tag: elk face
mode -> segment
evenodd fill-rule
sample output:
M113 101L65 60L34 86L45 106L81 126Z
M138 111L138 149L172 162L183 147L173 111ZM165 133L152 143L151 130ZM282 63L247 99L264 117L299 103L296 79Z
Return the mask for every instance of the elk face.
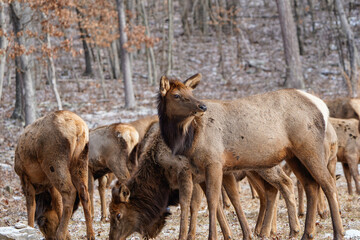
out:
M192 91L198 84L201 78L201 74L197 74L187 79L184 83L177 80L170 80L165 76L162 77L160 81L160 94L162 103L166 103L164 111L167 117L171 119L184 119L193 116L199 116L203 115L207 108L205 104L194 97Z
M54 239L55 240L56 238L56 233L59 223L58 215L57 214L55 210L47 210L44 214L37 219L37 223L38 223L40 231L44 234L45 238L50 240Z
M109 240L124 240L130 235L136 231L137 221L137 212L133 209L129 203L130 192L128 188L127 188L125 184L117 184L112 191L112 200L109 207L110 209L110 227Z

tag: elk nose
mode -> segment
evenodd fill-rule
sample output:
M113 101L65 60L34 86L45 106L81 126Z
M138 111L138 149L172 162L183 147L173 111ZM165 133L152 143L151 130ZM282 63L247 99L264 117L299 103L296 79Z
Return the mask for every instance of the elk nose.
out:
M200 104L199 103L198 108L204 112L208 109L207 108L205 104Z

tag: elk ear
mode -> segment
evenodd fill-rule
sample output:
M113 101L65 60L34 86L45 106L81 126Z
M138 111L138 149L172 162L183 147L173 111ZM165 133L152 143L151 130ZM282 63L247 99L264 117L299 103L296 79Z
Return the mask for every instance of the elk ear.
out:
M188 87L192 88L193 89L197 88L196 87L199 83L202 78L202 77L201 73L198 73L190 77L186 80L185 79L184 84Z
M166 76L162 76L160 80L160 93L162 97L164 97L169 89L170 89L170 83L167 77Z
M130 192L130 191L125 184L121 184L119 189L119 193L120 201L123 202L129 202Z

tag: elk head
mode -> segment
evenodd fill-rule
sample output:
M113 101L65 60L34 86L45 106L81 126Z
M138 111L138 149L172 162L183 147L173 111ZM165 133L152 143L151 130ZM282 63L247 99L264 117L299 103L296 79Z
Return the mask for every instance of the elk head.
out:
M130 191L125 184L121 184L118 182L114 188L113 186L112 193L112 200L109 207L110 211L110 227L109 240L124 240L136 230L137 213L134 208L133 209L129 203Z
M166 144L168 145L174 154L183 154L191 147L194 135L194 131L193 120L197 117L201 117L207 109L206 105L201 101L197 99L193 96L192 90L197 86L201 79L201 74L195 74L183 82L176 80L171 80L164 76L160 79L160 86L158 100L158 113L161 132Z
M40 231L44 234L45 238L50 240L54 239L55 240L56 238L56 233L59 223L59 219L57 214L55 210L47 210L44 214L37 219L37 222L39 226Z
M181 119L193 116L199 116L203 114L207 109L205 104L194 97L191 91L196 88L202 77L202 74L196 74L185 80L183 83L178 80L169 80L166 76L162 76L160 82L160 98L166 105L164 110L167 117L171 119Z

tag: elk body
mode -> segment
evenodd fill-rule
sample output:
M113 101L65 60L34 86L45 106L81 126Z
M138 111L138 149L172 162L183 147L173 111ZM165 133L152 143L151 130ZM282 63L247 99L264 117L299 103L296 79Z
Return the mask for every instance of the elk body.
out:
M35 211L38 211L38 222L41 230L45 235L46 239L62 239L69 238L67 229L70 217L72 215L77 192L83 207L86 223L88 239L95 239L91 219L90 205L87 180L88 176L88 148L89 134L87 125L80 117L73 113L68 111L56 111L36 120L35 122L27 126L19 138L15 152L15 172L19 175L26 200L28 219L28 224L34 228Z
M217 239L215 220L221 186L221 177L224 172L241 169L254 169L272 167L278 164L285 159L297 177L305 188L308 201L304 233L302 239L310 239L314 237L316 208L319 185L323 189L330 205L334 234L334 239L343 239L344 232L340 216L335 182L325 163L325 151L324 146L325 132L328 121L328 109L324 102L314 96L301 91L288 89L248 97L231 101L216 101L212 100L200 101L193 96L192 91L199 83L201 75L197 74L189 78L183 83L177 80L170 80L165 77L161 77L159 94L158 112L161 131L163 138L174 154L182 154L188 157L193 165L205 172L206 180L206 193L209 211L209 239Z
M342 163L343 168L345 177L347 182L348 189L348 193L352 196L352 177L354 180L357 194L360 194L359 174L358 167L360 156L360 136L358 128L359 121L355 119L344 119L330 118L330 121L334 127L338 138L338 150L337 157L338 161Z
M89 150L89 191L92 209L92 214L94 215L93 193L94 185L94 180L99 179L99 191L101 206L101 220L106 220L107 216L105 194L105 190L106 178L105 174L112 173L117 177L119 181L123 182L130 177L130 173L137 165L137 156L128 157L133 150L142 139L144 137L145 133L152 123L159 121L156 115L150 117L146 117L130 123L116 123L109 125L99 127L90 131Z

